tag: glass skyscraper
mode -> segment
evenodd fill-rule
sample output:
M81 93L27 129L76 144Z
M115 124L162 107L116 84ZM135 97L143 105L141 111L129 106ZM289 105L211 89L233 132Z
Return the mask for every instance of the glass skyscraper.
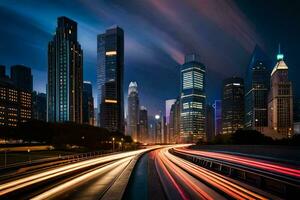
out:
M48 73L47 96L47 120L51 122L61 122L70 121L78 123L82 123L82 100L83 78L83 53L80 45L77 40L77 23L74 21L66 17L59 17L55 35L48 45Z
M235 131L244 127L244 82L242 78L237 77L233 77L231 78L225 79L223 82L222 103L222 133L224 134L228 134L235 133Z
M97 40L97 81L98 99L99 118L98 125L111 131L115 131L124 132L124 116L123 93L123 82L124 60L124 34L123 30L119 27L112 27L114 28L107 29L105 33L98 35Z
M259 131L263 131L263 127L268 127L268 93L270 86L270 72L271 62L262 50L257 46L256 46L253 53L248 66L247 71L245 82L245 128L251 129L255 129Z
M205 72L206 68L199 60L198 56L194 54L185 56L185 63L181 67L181 73L180 78L181 82L180 111L180 138L181 142L196 142L199 140L206 140L205 127L205 107L206 103L205 86Z

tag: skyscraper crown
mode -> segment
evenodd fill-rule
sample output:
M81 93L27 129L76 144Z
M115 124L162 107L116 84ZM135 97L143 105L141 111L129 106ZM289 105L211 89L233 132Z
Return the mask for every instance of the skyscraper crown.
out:
M133 92L138 93L137 84L137 82L130 82L128 90L128 95Z
M277 62L272 71L271 76L278 70L288 70L288 66L286 64L283 59L284 57L285 56L281 53L280 44L279 45L279 51L277 55Z

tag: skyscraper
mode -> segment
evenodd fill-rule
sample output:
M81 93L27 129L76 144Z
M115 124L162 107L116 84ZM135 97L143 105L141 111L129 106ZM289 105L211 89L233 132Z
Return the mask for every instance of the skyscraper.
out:
M222 134L222 101L220 100L215 100L215 103L213 105L215 113L214 112L215 123L214 121L215 129L215 136L221 134Z
M83 53L80 45L77 40L77 23L74 21L66 17L59 17L55 34L48 45L48 73L47 96L47 120L51 122L61 122L70 121L78 123L82 123L82 100L83 78Z
M93 126L94 124L94 100L92 92L92 86L91 82L87 81L84 81L83 84L83 106L82 104L83 110L83 122L84 124L88 124Z
M215 123L214 125L215 120L214 116L215 112L214 108L211 104L207 104L206 107L206 125L205 123L206 127L205 126L206 130L206 133L207 141L211 141L214 138L215 134Z
M205 107L206 103L205 86L205 67L199 60L198 56L192 54L185 57L185 63L181 67L181 89L180 105L181 109L180 126L180 138L182 142L196 142L199 140L206 140L205 127Z
M148 114L147 109L143 106L141 106L139 113L139 133L140 137L139 141L144 142L150 142L149 139L148 134L149 136L148 131Z
M170 142L172 142L179 143L180 141L180 100L178 99L177 98L175 102L171 107L170 112L169 125L170 129L169 127Z
M268 127L268 95L270 83L269 78L270 80L270 72L271 62L261 49L257 46L256 46L253 53L248 66L247 71L245 82L245 128L251 129L255 129L263 132L264 127Z
M42 121L46 121L47 119L47 95L44 93L37 93L35 90L32 94L32 118L36 120Z
M27 67L23 65L13 65L10 70L11 74L10 78L13 83L17 88L31 92L32 92L33 84L32 76L31 72L31 68Z
M124 132L124 116L123 93L123 82L124 60L124 35L123 30L119 27L107 29L105 33L98 35L97 40L97 83L99 111L100 119L98 124L102 127L106 128L111 131L117 131Z
M244 127L244 82L242 78L237 77L233 77L231 78L225 79L223 82L222 103L222 133L224 134L228 134L235 133L235 131Z
M169 99L165 101L165 109L166 123L166 127L167 127L166 131L165 135L166 133L166 138L167 142L166 140L167 143L171 142L171 141L173 138L173 127L170 126L170 124L171 118L170 120L171 114L171 109L173 105L176 101L176 99Z
M140 113L139 100L138 94L137 83L135 82L130 82L128 90L128 108L127 127L128 135L132 137L133 141L134 140L140 141L141 139L138 128L139 124L139 111Z
M277 62L273 69L271 73L271 88L269 94L268 113L269 111L269 127L272 131L271 136L274 138L290 138L293 134L293 101L292 84L288 78L288 67L283 59L285 57L281 54L279 48L279 52L277 56Z
M20 123L26 122L32 119L32 92L25 89L23 88L25 87L18 88L13 82L10 78L5 76L4 78L0 78L0 126L16 126Z

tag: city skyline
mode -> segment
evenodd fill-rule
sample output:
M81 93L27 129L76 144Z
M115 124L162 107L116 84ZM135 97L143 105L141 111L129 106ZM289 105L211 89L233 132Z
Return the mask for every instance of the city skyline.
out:
M178 67L183 61L183 55L197 50L207 67L208 73L208 102L212 102L216 99L220 99L221 89L221 81L212 81L217 75L221 79L232 76L244 76L251 54L256 44L261 45L270 58L274 58L277 52L277 46L280 41L282 47L282 51L286 56L286 61L291 72L291 79L294 85L298 85L300 81L296 79L298 61L296 55L297 49L296 45L299 40L296 36L299 31L298 27L294 25L293 31L288 31L295 23L296 14L292 5L287 8L287 16L278 16L271 14L272 22L262 17L262 10L266 9L271 10L286 6L284 2L275 1L270 6L258 1L257 16L253 17L253 6L246 2L240 3L232 1L224 2L219 6L214 2L206 2L209 10L219 7L233 13L236 18L233 22L221 23L220 15L207 13L196 6L195 11L191 8L194 2L188 3L181 9L179 1L174 1L174 4L146 2L144 6L138 3L123 3L119 1L98 3L89 1L79 8L73 10L67 9L63 11L59 8L65 3L57 4L49 2L40 5L42 9L48 4L47 11L43 12L35 9L40 4L28 2L26 7L20 1L17 5L3 0L0 4L2 19L8 16L13 24L19 24L20 28L14 27L8 22L1 20L0 24L9 28L8 30L0 30L4 37L0 39L2 45L0 49L2 64L6 65L8 71L9 66L17 64L23 64L32 68L34 80L34 90L45 92L45 86L47 63L47 56L46 52L47 42L51 39L56 23L56 18L63 15L67 16L78 23L78 40L84 52L84 80L91 80L93 85L93 94L97 95L95 82L96 60L96 35L102 32L113 24L120 25L125 31L125 78L124 85L128 85L131 80L139 82L144 92L140 97L144 104L149 110L150 115L163 111L165 99L176 98L178 95L174 85L179 86L179 78ZM169 46L162 40L169 36L176 24L171 17L176 11L178 21L187 20L191 17L187 13L192 9L194 15L202 17L195 25L195 30L187 25L176 32L175 36L170 37ZM159 22L156 16L150 23L147 15L152 16L153 12L148 9L143 14L138 10L146 6L156 8L159 16L165 16L167 21ZM93 11L92 4L100 11L98 15L92 12L83 18L76 14L81 11ZM154 85L152 80L155 76L154 71L149 71L150 67L162 71L158 76L158 83ZM236 29L228 30L235 25L248 33L246 35L240 34ZM12 36L21 33L25 37L24 41ZM276 23L280 24L283 30L278 30L272 27ZM144 28L152 28L154 34L145 33ZM195 33L200 33L198 40L192 45L191 40L195 41ZM135 11L137 16L141 17L140 21L129 13ZM123 12L116 14L113 8L117 8ZM18 55L18 59L13 58L12 50ZM28 60L28 53L34 56L32 60ZM215 32L218 28L224 31L220 34ZM203 37L207 37L207 41L201 44ZM83 2L74 2L75 5L81 5ZM216 38L211 38L209 33L213 33ZM300 89L296 88L295 94L299 94ZM216 48L227 51L215 51ZM9 35L10 31L14 31L13 35ZM135 22L136 28L131 28ZM267 28L261 25L267 23ZM153 34L162 37L152 37ZM226 72L221 71L225 66ZM215 43L217 37L220 42ZM188 50L182 46L189 46ZM284 22L291 17L288 23ZM129 16L125 21L124 16ZM162 31L157 31L163 26ZM218 54L211 52L223 52ZM199 30L201 24L203 29ZM237 40L233 39L237 35ZM179 42L174 44L174 40ZM167 22L169 26L165 26ZM34 40L30 33L34 36ZM191 37L183 37L187 35Z

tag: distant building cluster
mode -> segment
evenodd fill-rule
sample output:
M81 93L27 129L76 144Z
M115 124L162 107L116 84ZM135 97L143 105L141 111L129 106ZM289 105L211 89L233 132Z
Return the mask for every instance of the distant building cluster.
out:
M54 35L48 45L48 77L46 89L47 94L33 91L33 80L30 68L23 65L13 65L10 70L10 77L6 75L6 66L0 66L0 126L16 126L20 123L32 120L38 120L52 122L72 122L102 127L114 132L129 135L135 141L146 143L187 143L212 140L217 134L233 134L239 129L247 129L256 130L274 138L290 138L296 133L300 134L300 101L293 93L292 84L288 77L288 67L280 50L275 63L257 46L254 50L247 68L246 77L229 77L222 81L221 98L211 103L207 102L206 90L207 86L206 78L207 74L207 68L201 61L197 54L186 55L184 63L179 67L180 77L180 84L177 97L165 101L165 111L160 111L154 116L148 116L148 112L145 106L141 106L137 81L133 81L129 83L127 100L128 99L126 118L124 112L124 30L117 26L109 28L97 36L97 105L94 105L93 88L91 82L83 80L83 51L77 37L77 23L66 17L59 17Z

